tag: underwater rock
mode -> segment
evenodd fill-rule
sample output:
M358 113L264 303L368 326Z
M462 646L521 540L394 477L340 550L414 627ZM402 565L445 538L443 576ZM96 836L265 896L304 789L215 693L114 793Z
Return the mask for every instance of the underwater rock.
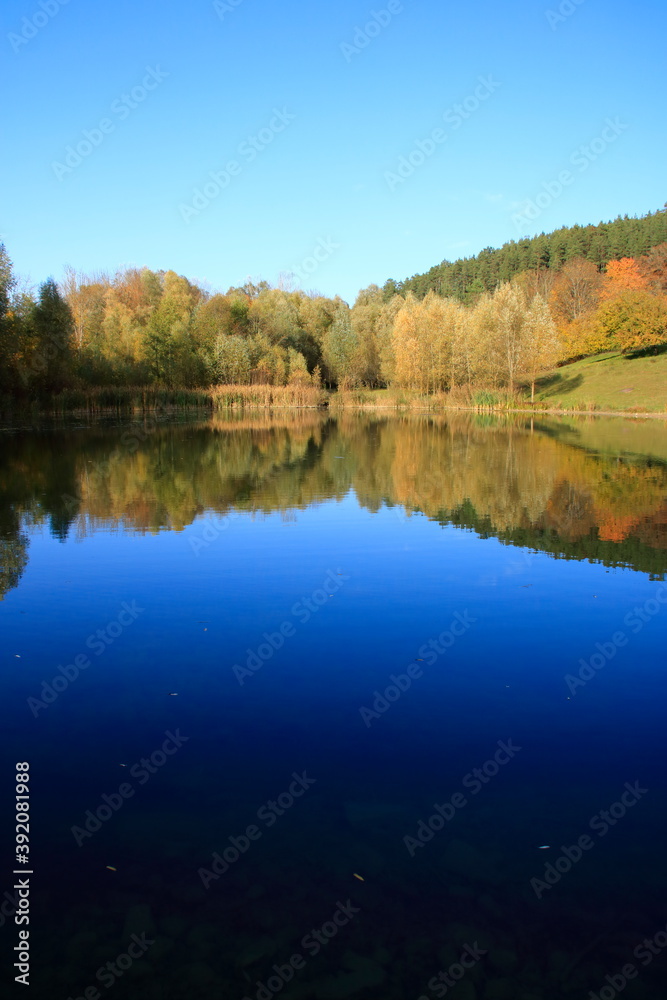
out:
M484 1000L513 1000L517 990L516 983L512 980L504 978L502 979L495 979L487 981L484 990Z
M206 988L210 989L217 979L216 975L210 967L204 963L200 962L196 962L185 968L185 976L188 987ZM212 989L210 995L214 995Z
M495 948L490 951L488 958L490 965L495 969L503 973L508 974L514 971L518 965L518 958L514 952L506 948Z
M169 937L174 938L180 938L184 933L188 925L188 921L179 914L170 914L161 918L159 922L159 927L161 931Z
M343 959L343 965L352 971L324 978L311 984L312 995L318 1000L342 1000L364 989L374 988L382 984L386 978L386 974L383 968L372 959L347 952Z
M175 942L172 938L164 935L158 935L154 938L154 942L150 947L149 951L150 961L154 963L159 963L169 952L173 950Z
M66 950L67 957L76 962L76 960L88 956L97 943L98 939L96 934L91 931L81 931L72 938L68 944Z
M141 936L143 932L150 938L156 931L156 926L149 904L135 904L127 911L122 933L122 941L129 941L133 934Z
M504 877L500 868L486 855L473 846L459 839L455 838L448 843L442 855L442 863L447 871L463 876L470 881L482 881L486 883L500 883Z
M460 981L455 987L455 1000L477 1000L477 992L475 986L471 980L466 978Z
M203 923L195 926L187 935L187 943L188 947L195 957L200 957L212 953L217 953L219 949L219 941L220 933L219 928L212 924Z
M237 965L243 968L258 962L265 957L269 957L276 951L276 945L273 939L265 936L251 942L242 950L237 959Z

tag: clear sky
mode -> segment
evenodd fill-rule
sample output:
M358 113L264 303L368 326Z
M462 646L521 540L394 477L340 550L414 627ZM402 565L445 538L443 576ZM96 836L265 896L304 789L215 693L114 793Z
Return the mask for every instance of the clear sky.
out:
M281 274L297 271L296 285L353 301L359 288L424 271L432 265L533 233L656 210L667 201L665 112L667 9L662 0L589 0L482 2L300 0L113 0L4 0L1 14L3 137L0 234L19 274L38 284L50 275L60 280L65 263L87 272L130 265L173 270L223 291L250 278L277 283Z

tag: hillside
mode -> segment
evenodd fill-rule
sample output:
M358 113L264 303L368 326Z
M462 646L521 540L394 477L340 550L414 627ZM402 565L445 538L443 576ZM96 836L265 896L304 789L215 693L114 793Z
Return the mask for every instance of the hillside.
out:
M600 270L611 260L645 255L654 247L667 241L667 210L663 209L639 218L626 216L594 225L563 227L551 233L507 242L500 248L486 248L474 257L442 262L423 274L417 274L401 282L391 279L385 283L383 291L386 301L396 294L412 293L421 299L430 291L468 301L485 291L492 291L503 282L526 270L548 269L557 270L573 258L582 258L593 263Z
M555 369L539 381L536 391L536 401L550 406L581 409L585 410L667 412L667 353L658 355L632 358L615 352L590 357Z

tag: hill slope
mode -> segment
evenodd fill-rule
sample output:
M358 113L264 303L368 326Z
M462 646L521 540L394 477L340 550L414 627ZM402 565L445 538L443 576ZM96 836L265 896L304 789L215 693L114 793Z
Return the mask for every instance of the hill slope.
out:
M536 388L536 401L552 406L583 409L595 409L608 411L639 410L650 412L667 412L667 354L634 358L615 353L589 357L556 369L541 379Z
M485 291L492 291L501 283L526 270L547 268L557 270L570 260L579 257L592 261L600 270L611 260L645 255L654 247L667 241L667 210L663 209L639 218L623 217L594 225L563 227L551 233L507 242L500 249L486 248L476 256L450 262L446 260L422 274L418 274L401 282L391 279L384 284L383 292L386 299L397 293L402 294L410 292L422 299L431 289L440 295L454 297L466 301Z

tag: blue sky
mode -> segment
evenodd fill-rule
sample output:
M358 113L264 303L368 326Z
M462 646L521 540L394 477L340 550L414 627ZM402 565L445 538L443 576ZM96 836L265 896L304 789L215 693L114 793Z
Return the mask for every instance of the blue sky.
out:
M665 107L667 10L658 0L634 4L591 0L552 2L437 3L432 0L339 0L335 3L257 0L93 2L89 0L5 0L2 11L3 142L0 233L18 273L36 283L62 274L65 263L87 272L133 265L173 270L223 291L250 278L276 283L282 273L299 272L295 284L353 301L359 288L427 270L431 265L532 233L659 209L667 201Z

